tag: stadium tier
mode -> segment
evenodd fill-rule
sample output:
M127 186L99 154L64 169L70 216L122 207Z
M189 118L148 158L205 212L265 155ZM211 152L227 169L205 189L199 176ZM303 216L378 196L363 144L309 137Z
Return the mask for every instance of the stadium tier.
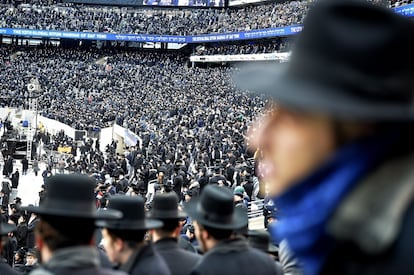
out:
M33 4L21 4L17 5L5 4L0 7L0 34L11 36L56 38L125 41L180 43L196 43L264 38L291 35L300 31L301 27L297 25L302 23L308 9L312 2L304 0L300 1L272 2L238 8L212 9L182 9L142 8L95 6L86 6L67 3L53 3L49 5L40 1ZM397 2L392 5L397 6L396 11L411 16L414 12L414 7ZM379 4L384 5L384 1L373 1Z

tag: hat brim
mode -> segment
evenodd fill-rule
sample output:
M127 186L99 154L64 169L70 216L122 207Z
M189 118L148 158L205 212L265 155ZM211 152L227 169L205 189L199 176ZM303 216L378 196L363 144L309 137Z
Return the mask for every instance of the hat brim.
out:
M414 109L407 107L407 104L399 104L390 102L386 103L381 103L353 96L343 88L330 86L326 83L319 83L293 75L289 70L289 62L277 64L273 63L272 64L250 65L243 68L236 74L233 77L238 87L247 90L256 95L261 95L274 100L277 104L289 109L312 113L319 113L329 115L336 118L365 120L368 121L408 121L414 119Z
M11 224L5 223L1 223L0 228L0 236L2 236L7 235L7 234L16 230L17 230L16 226Z
M115 210L110 209L100 210L96 210L95 212L91 213L87 211L80 211L74 210L69 208L64 210L55 208L47 208L40 206L36 207L36 206L21 207L22 210L34 213L41 215L50 216L55 216L73 218L78 218L101 219L119 219L123 217L122 212Z
M245 209L237 207L235 207L231 220L227 223L220 222L216 222L205 219L204 215L197 211L197 206L199 202L199 198L194 198L184 205L184 208L186 212L191 219L196 221L203 225L218 229L233 230L240 229L248 225L248 217Z
M157 220L153 219L146 219L144 220L139 221L121 220L97 220L95 223L96 226L100 228L104 228L120 230L144 230L161 228L163 225L162 221Z

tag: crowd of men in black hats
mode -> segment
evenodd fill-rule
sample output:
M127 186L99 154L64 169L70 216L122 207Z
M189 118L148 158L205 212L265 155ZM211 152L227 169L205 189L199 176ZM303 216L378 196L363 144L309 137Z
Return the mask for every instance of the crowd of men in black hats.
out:
M265 3L258 5L229 9L186 9L182 10L145 8L132 8L96 7L72 5L67 3L55 3L51 4L47 1L39 1L14 7L10 2L8 6L0 7L0 27L48 29L71 31L83 31L129 33L139 33L169 35L192 35L210 33L219 33L252 30L301 24L312 1L286 1L282 3ZM382 0L373 0L373 2L386 6L397 4Z
M31 271L39 266L40 256L38 249L36 248L35 241L34 230L38 222L38 218L36 214L28 212L22 209L22 199L16 196L13 201L10 202L10 204L2 205L1 212L1 221L2 225L0 231L2 235L6 235L8 237L3 239L2 247L0 250L3 263L19 273L17 274L27 274ZM4 228L10 228L12 230L6 234L3 233ZM0 268L1 272L4 271ZM4 182L3 184L3 190L4 188Z
M209 177L217 183L218 174L222 176L223 185L234 186L245 184L249 199L254 199L258 193L253 191L253 165L249 160L255 152L248 152L243 142L243 136L251 119L263 106L263 100L256 97L251 98L236 90L230 79L230 68L190 68L185 65L185 58L175 54L165 54L150 52L133 53L112 50L104 51L79 51L54 48L40 49L21 48L21 53L0 71L8 81L3 83L4 88L17 95L23 93L25 88L23 74L10 74L13 69L30 71L37 74L43 90L39 102L44 116L61 121L77 129L111 126L115 122L135 132L141 138L141 144L128 147L126 151L116 154L116 144L112 144L106 152L101 152L96 141L92 144L90 140L79 148L80 154L75 158L78 151L74 141L63 133L54 136L39 131L38 140L42 140L45 147L55 151L60 146L72 146L72 156L63 167L71 171L93 174L104 181L106 174L117 180L121 174L130 185L116 190L126 193L131 186L145 194L150 190L149 201L159 189L174 189L178 195L182 196L180 188L194 189L186 195L197 194L209 181ZM25 100L16 96L2 103L9 106L24 106ZM98 65L95 61L108 55L107 65ZM48 162L51 171L56 160Z
M188 133L188 128L193 129L203 126L208 130L214 125L217 130L226 133L242 130L245 121L260 103L238 92L228 93L235 90L230 80L230 68L192 68L187 66L188 57L176 53L132 52L112 49L104 50L91 49L85 50L50 48L45 49L4 47L3 65L0 69L0 75L6 80L0 84L2 91L8 91L9 97L1 99L2 106L19 107L28 107L24 96L27 91L28 75L37 77L43 90L38 99L39 108L44 116L60 121L78 130L109 127L115 122L136 133L149 133L149 140L162 140L185 131L184 135L190 135L195 133ZM105 64L101 64L97 61L107 58ZM234 121L234 126L229 125L226 121Z
M279 38L270 40L251 42L245 42L234 44L225 44L221 43L213 44L206 44L195 48L193 55L224 55L247 54L258 54L280 52L287 52L290 50L291 40L287 38Z
M137 274L209 274L225 271L228 274L239 274L238 268L242 267L249 273L260 269L267 274L283 274L283 265L278 260L277 248L271 246L268 233L259 231L249 233L247 210L234 206L234 196L232 190L222 184L209 183L199 195L188 201L183 200L173 191L157 192L150 204L146 204L146 198L132 192L125 194L121 192L107 196L104 206L99 204L101 192L108 184L102 184L93 177L79 174L63 175L54 175L49 174L45 176L44 194L39 206L21 207L21 201L18 197L15 203L10 205L10 216L3 212L0 230L0 234L5 236L1 251L3 260L0 264L0 274L50 274L65 274L63 272L76 272L76 274L91 274L92 270L98 274ZM235 263L225 269L218 265L224 256ZM96 245L91 245L94 233L98 239ZM117 188L122 182L123 176L117 184L110 184ZM280 254L289 255L287 249ZM111 181L112 177L106 177L106 181ZM251 240L248 244L246 236ZM290 265L295 261L289 260Z
M301 23L309 4L309 1L289 1L285 3L267 3L262 5L245 7L240 9L186 9L182 10L174 9L134 8L125 8L81 6L68 4L52 5L47 4L20 5L16 7L8 6L0 7L0 27L47 29L70 31L81 31L152 34L173 35L193 35L207 33L219 33L251 30L292 25Z
M222 274L282 274L297 264L289 255L289 249L281 244L278 250L278 260L269 254L275 253L276 248L269 245L269 236L263 232L248 232L248 217L244 201L255 198L254 165L247 160L254 152L248 152L242 141L247 122L263 104L259 98L250 99L233 89L221 90L222 86L213 86L224 79L214 70L207 70L215 81L207 82L211 96L203 107L191 108L187 106L164 110L165 105L153 106L161 110L161 114L149 117L141 116L134 129L142 138L138 144L130 147L122 154L117 154L115 140L108 148L106 155L91 144L75 165L80 173L87 173L90 177L78 175L51 175L50 171L44 174L45 182L41 203L37 206L17 207L11 209L12 215L0 223L0 234L4 236L3 254L10 265L11 245L18 230L14 221L16 217L22 230L25 226L24 218L28 219L27 230L26 246L38 248L43 264L30 273L36 275L59 274ZM367 275L380 267L384 258L375 254L375 249L387 248L386 269L405 271L400 267L409 263L409 230L395 231L393 238L377 229L382 220L370 220L370 216L388 218L386 226L393 225L407 229L412 228L412 162L396 162L398 168L385 169L385 176L390 176L390 172L401 171L404 178L381 183L384 174L378 174L354 189L356 196L349 199L361 205L360 209L349 208L353 214L345 217L340 223L357 230L356 225L369 223L357 236L338 225L331 233L320 221L308 216L326 209L302 209L310 205L324 204L333 212L325 213L324 219L329 219L339 204L327 204L331 198L326 190L333 192L338 185L351 183L365 175L368 170L377 169L374 150L348 150L344 163L351 156L349 164L366 161L356 168L339 170L340 175L321 182L322 172L311 178L312 184L290 189L293 195L287 202L292 215L284 217L291 227L284 227L286 235L296 247L307 269L318 275L325 263L344 265L347 269L339 270L351 275L363 269ZM320 98L309 105L302 97L292 98L281 89L273 89L272 97L284 99L287 109L293 105L318 111L322 110L343 120L346 111L355 110L355 119L373 119L378 122L391 121L397 125L380 124L382 132L372 128L375 135L362 129L365 138L373 138L375 144L364 142L365 149L377 146L377 151L395 149L394 154L384 154L383 159L405 156L407 148L401 148L411 143L412 132L406 129L406 120L413 117L412 106L406 102L413 92L404 88L412 82L405 77L414 70L410 64L402 69L399 62L390 58L405 74L400 86L381 82L381 76L369 74L383 86L390 89L388 95L365 85L362 90L344 90L342 84L350 84L352 88L361 87L346 75L328 72L319 59L299 59L292 63L289 73L313 84L327 77L320 72L333 73L332 78L341 81L329 83L330 89L316 89L310 94ZM391 47L397 45L407 53L414 41L403 33L393 33L386 24L371 24L383 16L394 26L413 30L409 21L391 12L354 2L349 5L326 1L314 13L310 20L309 32L304 32L298 51L299 57L309 57L313 54L343 64L352 65L355 75L361 76L360 66L366 68L358 59L338 60L333 46L328 57L324 41L316 41L314 35L319 32L321 18L340 18L338 25L344 28L346 35L355 31L355 25L359 24L385 35L385 46L374 55L375 61ZM174 56L161 64L148 60L135 64L162 74L165 67L184 71L199 70L186 68ZM182 77L176 79L161 75L157 80L171 92L180 90L189 80ZM321 117L294 111L285 111L285 121L293 122L294 126ZM340 48L345 36L329 25L320 33L321 37L332 37L332 45ZM14 256L14 270L5 262L0 263L0 273L18 274L23 252L19 249ZM340 7L354 11L363 9L373 15L368 21L335 11ZM349 100L350 106L335 109L337 102L326 101L327 91L332 95ZM297 86L291 92L306 93L307 87L286 77L278 80ZM205 94L197 94L198 84L193 81L186 88L195 86L187 99L199 101ZM345 47L346 54L361 54L361 50L352 39ZM135 114L113 119L118 123L128 126ZM100 228L101 248L92 245L96 228ZM112 72L119 64L105 64L104 72ZM337 200L349 207L343 193L335 195ZM373 37L359 36L356 42L372 42ZM358 251L357 255L339 254L352 251L356 247L369 249ZM326 249L325 245L334 241L340 250ZM33 262L31 258L36 253L26 252L26 262ZM124 62L131 57L120 53L117 57ZM373 205L390 207L384 210L368 208ZM380 193L380 201L365 190ZM339 165L328 166L327 172L343 167ZM373 240L365 242L365 237L378 237L379 244ZM391 190L392 196L387 200L384 191ZM85 104L92 104L93 100L88 94ZM347 137L346 143L355 142L354 136ZM183 224L192 222L186 226L185 238L182 230ZM394 212L400 221L407 220L411 223L396 222ZM384 107L390 112L381 112L376 107ZM299 123L294 118L309 116ZM274 88L274 80L264 81ZM338 270L337 266L328 265L329 270ZM113 101L106 101L104 106L112 106ZM292 214L300 214L302 223ZM349 216L362 219L348 221ZM387 188L379 191L378 183ZM303 205L295 204L304 197ZM219 104L224 97L227 104ZM396 76L387 71L386 76ZM339 257L327 260L328 256ZM233 104L230 111L228 101Z
M116 141L109 145L106 151L101 152L97 143L89 139L80 146L79 154L74 141L62 132L54 135L39 131L37 139L42 141L45 147L55 151L61 145L73 146L72 155L64 166L64 172L86 173L95 178L96 182L94 195L97 208L106 208L115 194L142 197L146 209L152 209L160 192L176 194L179 201L187 201L199 195L206 186L213 184L233 188L235 192L231 196L232 205L237 205L247 216L247 202L256 198L258 194L258 182L254 176L254 164L250 159L253 155L243 144L243 136L252 117L264 105L260 98L250 98L236 90L229 81L229 68L203 69L186 67L182 57L171 54L112 52L107 65L101 65L94 63L106 52L64 50L55 48L39 50L22 48L22 53L3 68L5 74L11 67L33 63L25 69L44 74L39 79L45 91L39 102L46 116L60 120L80 129L87 129L93 126L109 126L112 122L99 119L95 110L102 110L102 117L112 113L116 122L129 128L139 135L141 142L135 146L129 146L122 154L116 151ZM200 248L196 235L195 226L188 220L179 235L180 245L193 252ZM42 173L46 183L51 174L56 173L56 160L47 159L48 168ZM68 72L65 68L73 68L78 79L59 84L60 79L65 79ZM77 86L79 94L58 92L63 85ZM131 89L135 82L144 85L146 91L139 95ZM40 201L44 202L49 190L45 185L40 194ZM24 104L17 96L3 104ZM72 98L67 102L72 109L62 109L60 102ZM95 87L97 74L102 77L102 84ZM202 82L195 81L195 75L206 80ZM125 112L119 111L121 104L125 104ZM88 122L84 117L90 117L90 124L79 125ZM124 99L125 94L129 94L129 103ZM22 85L24 81L20 79L18 83ZM52 70L55 77L50 78ZM173 70L177 75L170 75ZM61 64L62 58L67 62ZM230 95L229 90L236 92Z

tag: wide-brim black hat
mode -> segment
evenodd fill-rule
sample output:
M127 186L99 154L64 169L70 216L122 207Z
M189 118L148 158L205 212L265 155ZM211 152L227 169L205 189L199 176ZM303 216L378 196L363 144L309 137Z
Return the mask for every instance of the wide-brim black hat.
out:
M178 209L178 195L174 192L168 192L170 193L158 194L154 198L150 212L148 213L148 217L161 220L166 219L183 219L187 217L187 215L185 212Z
M118 219L122 217L122 213L116 210L104 211L98 211L96 208L95 197L94 193L95 185L94 180L84 175L71 174L69 175L58 175L48 178L46 182L47 188L47 194L44 202L38 206L32 206L22 207L22 209L31 212L46 216L52 216L73 218L106 219Z
M274 254L278 252L278 247L274 245L270 242L270 237L269 233L265 230L252 230L248 232L248 241L250 246L252 247L271 254Z
M99 220L95 223L98 227L111 229L122 230L143 230L154 229L159 228L163 226L163 222L159 221L159 220L147 218L145 214L144 201L141 197L136 196L132 196L114 195L109 200L108 208L104 211L118 210L123 214L123 218L119 220L107 220L105 219Z
M7 235L7 234L16 230L17 230L16 226L12 224L4 223L0 223L0 236L2 236Z
M414 37L410 34L414 32L414 23L409 19L396 14L392 10L375 6L365 1L342 1L320 0L311 8L304 22L304 28L298 36L289 62L281 64L269 64L251 65L234 76L240 87L269 97L282 106L300 111L322 113L339 118L378 121L414 120L414 112L412 100L414 92L414 61Z
M230 230L235 230L244 227L248 224L248 218L246 210L238 207L234 207L233 200L233 193L227 188L214 185L207 185L204 189L200 197L191 199L185 206L186 213L194 220L203 225L217 229Z

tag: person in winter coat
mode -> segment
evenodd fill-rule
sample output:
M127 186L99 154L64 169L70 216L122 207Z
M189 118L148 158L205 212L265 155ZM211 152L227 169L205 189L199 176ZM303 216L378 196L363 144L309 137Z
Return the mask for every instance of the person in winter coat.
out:
M23 215L19 217L18 222L16 233L17 245L18 248L26 247L27 243L28 232L27 219L27 218Z
M186 205L185 210L194 222L195 232L200 245L201 250L205 253L202 259L199 263L193 270L191 274L195 275L220 274L236 275L261 274L282 274L281 269L277 267L276 262L266 254L250 247L245 238L236 236L235 231L247 227L248 220L247 213L241 208L235 208L233 205L233 194L229 189L215 185L208 185L204 190L199 199L194 199Z
M118 265L120 270L132 275L142 274L153 275L164 274L169 275L170 271L167 265L163 259L154 249L152 245L145 244L144 240L147 230L160 227L163 225L161 221L153 219L148 219L145 215L144 200L139 197L125 196L120 195L112 196L109 201L108 209L121 211L123 215L122 220L111 221L109 220L98 221L97 225L102 228L103 245L110 261Z
M5 239L6 241L5 235L6 236L10 233L16 230L16 226L11 224L0 222L0 236L2 236L1 240L0 251L0 255L4 254L3 253L3 249ZM12 268L2 256L0 256L0 274L14 275L18 275L22 273L20 273L12 269Z
M166 262L172 275L189 275L193 269L201 259L201 256L185 250L179 246L180 231L181 231L180 219L186 218L186 214L182 211L178 210L178 196L173 192L162 194L156 195L154 199L150 213L150 217L161 220L164 224L162 228L150 230L155 249Z
M93 244L96 219L100 218L113 219L118 219L122 217L121 213L110 210L103 212L98 212L95 207L94 200L94 192L95 184L93 180L85 176L79 175L67 175L61 174L47 179L48 192L48 196L42 205L37 207L31 206L22 209L37 213L40 217L38 224L35 228L37 236L36 243L41 255L42 265L30 273L34 275L59 274L74 274L121 275L126 273L100 267L99 251ZM61 192L65 190L68 192Z
M414 175L413 171L414 153L412 142L414 135L414 84L412 76L414 72L414 38L406 34L414 32L414 22L387 9L379 7L365 1L340 1L320 0L311 8L304 23L304 29L298 36L288 63L277 66L273 64L264 69L248 69L239 75L238 84L249 90L266 94L275 104L269 104L266 114L254 124L249 135L249 144L253 150L260 149L259 173L280 213L280 219L270 230L275 239L284 240L303 266L305 274L413 274L412 256L414 252Z

